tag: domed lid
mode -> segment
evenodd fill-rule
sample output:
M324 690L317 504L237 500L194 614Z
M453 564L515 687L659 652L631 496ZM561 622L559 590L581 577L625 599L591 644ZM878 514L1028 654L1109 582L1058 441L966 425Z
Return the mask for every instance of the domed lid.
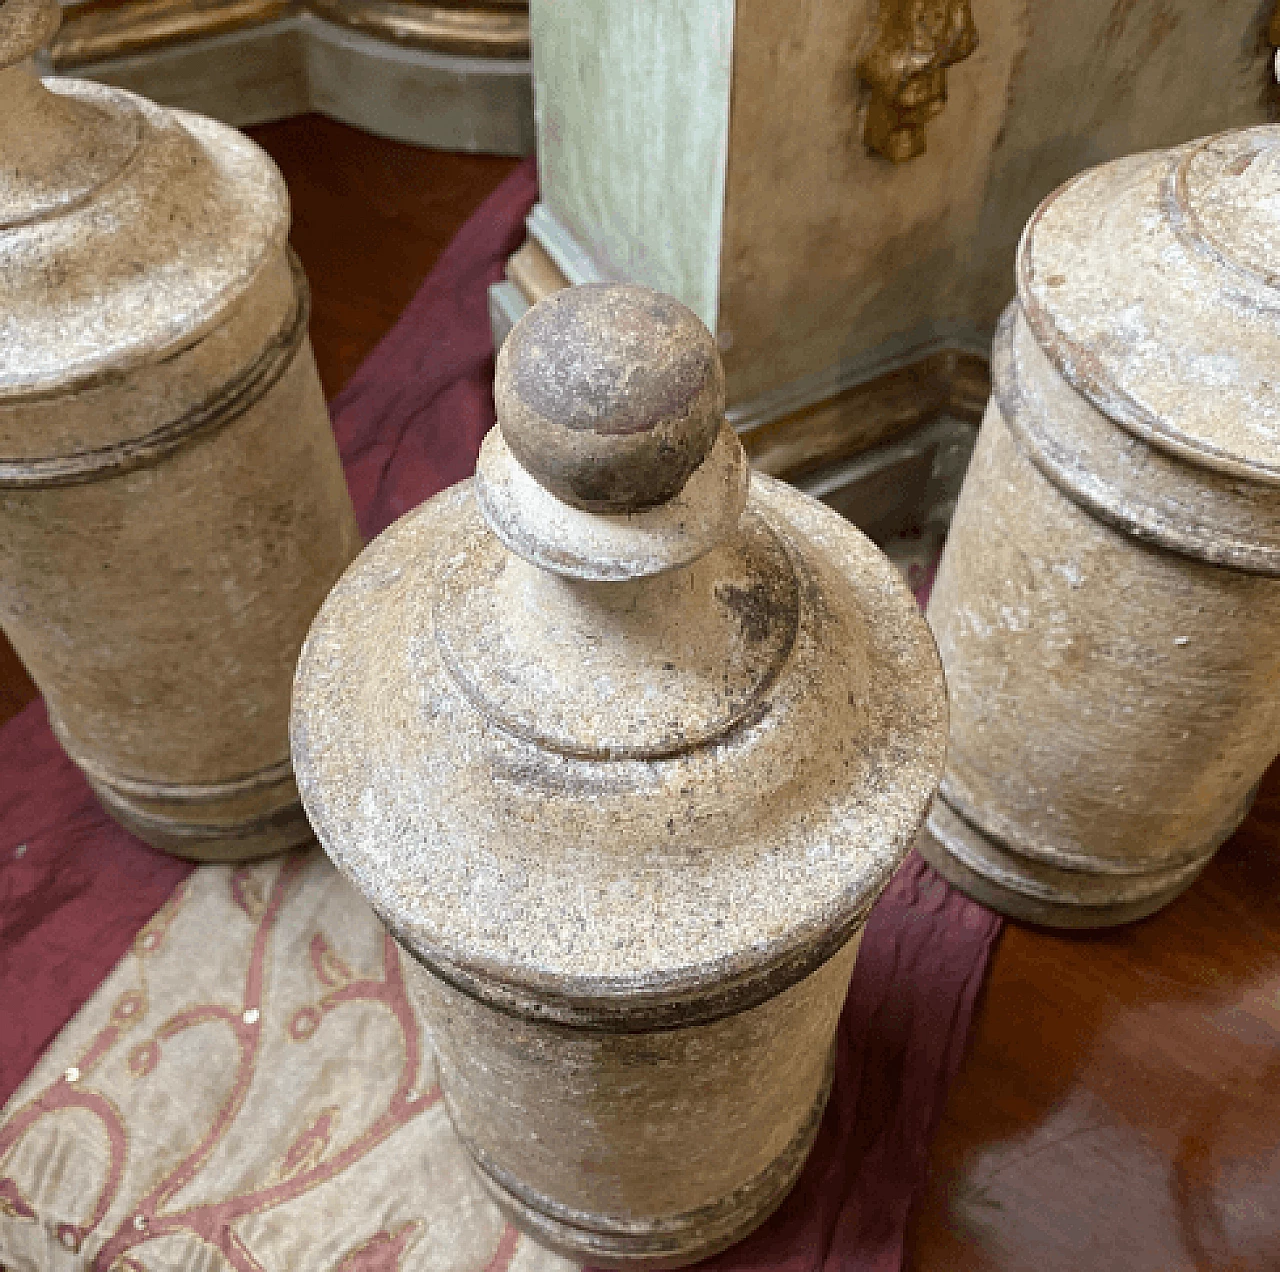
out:
M499 425L485 440L475 480L450 489L402 519L366 550L327 599L304 646L295 684L292 732L297 781L320 841L414 955L451 983L508 1011L592 1027L639 1028L713 1018L763 1000L805 975L846 942L910 845L941 773L946 702L935 647L911 597L892 566L855 528L809 497L748 471L738 439L724 421L723 374L711 335L684 306L640 287L567 288L536 305L507 337L496 372Z
M0 0L0 249L5 265L0 291L0 403L80 387L166 357L198 340L250 286L265 260L283 247L288 227L288 199L279 173L264 152L232 130L203 118L166 111L120 90L75 81L40 81L29 59L56 30L59 11L54 0Z
M1086 172L1046 199L1028 224L1019 253L1019 300L1038 342L1071 385L1123 428L1161 449L1208 468L1270 484L1280 483L1280 309L1280 128L1262 127L1213 137L1178 149L1135 156Z

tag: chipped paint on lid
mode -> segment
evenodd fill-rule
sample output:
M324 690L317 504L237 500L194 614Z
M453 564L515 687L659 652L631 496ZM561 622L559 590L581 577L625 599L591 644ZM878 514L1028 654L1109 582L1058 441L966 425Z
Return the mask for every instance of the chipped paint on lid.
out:
M50 0L6 0L0 11L0 242L5 268L0 293L0 405L117 380L138 365L158 362L191 345L224 320L230 307L251 288L260 271L284 246L290 220L287 193L277 169L263 152L231 128L197 116L163 109L122 90L79 81L39 80L27 58L57 27L57 6Z
M457 987L514 1013L587 1027L646 1028L710 1019L761 1002L809 973L850 939L911 844L940 776L946 733L945 693L934 643L908 591L889 561L854 527L816 501L764 476L751 477L743 511L734 486L701 483L696 469L682 488L722 502L719 539L690 562L598 580L510 551L471 481L451 488L401 520L366 550L326 601L305 644L296 679L292 731L298 785L321 842L414 956ZM626 514L572 510L579 518L634 524L653 537L679 532L648 508ZM593 541L587 522L574 523L582 553ZM574 337L591 346L589 322Z
M1280 127L1262 127L1222 135L1175 149L1134 156L1088 171L1048 197L1028 224L1019 253L1019 299L1036 339L1068 382L1118 425L1162 450L1209 469L1268 484L1280 484L1280 272Z

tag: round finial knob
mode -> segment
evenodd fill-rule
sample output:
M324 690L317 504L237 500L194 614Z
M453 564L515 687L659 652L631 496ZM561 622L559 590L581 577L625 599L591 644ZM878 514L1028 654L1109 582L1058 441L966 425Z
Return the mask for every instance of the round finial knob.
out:
M486 523L510 551L545 570L581 580L616 581L646 577L689 565L734 534L747 499L750 476L742 445L724 417L724 378L713 339L695 315L674 299L638 286L596 285L561 290L538 303L513 329L497 359L495 390L499 426L484 439L477 465L474 492Z
M52 40L61 23L61 9L55 0L0 0L0 69L17 64L33 56Z
M660 505L676 497L711 450L724 420L724 374L713 338L695 314L673 298L637 285L590 285L559 290L531 309L512 330L498 357L495 381L497 416L504 440L518 461L545 488L573 507L599 513L630 513Z

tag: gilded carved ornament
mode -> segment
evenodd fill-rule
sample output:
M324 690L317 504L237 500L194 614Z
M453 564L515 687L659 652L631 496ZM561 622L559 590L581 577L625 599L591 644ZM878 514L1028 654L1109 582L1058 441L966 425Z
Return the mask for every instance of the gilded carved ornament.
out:
M529 57L529 18L525 0L487 0L483 3L430 3L426 0L84 0L68 10L63 26L49 48L54 67L65 72L100 61L128 56L250 28L308 13L329 23L390 43L458 55L506 59Z
M946 101L946 69L969 56L977 47L978 35L969 0L883 0L856 67L860 79L871 90L863 127L863 140L869 151L899 163L923 153L927 146L926 123L940 113Z

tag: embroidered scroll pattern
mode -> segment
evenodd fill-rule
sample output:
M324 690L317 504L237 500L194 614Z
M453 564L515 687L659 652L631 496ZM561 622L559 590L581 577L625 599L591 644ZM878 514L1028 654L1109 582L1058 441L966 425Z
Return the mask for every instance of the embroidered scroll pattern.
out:
M80 1252L95 1232L102 1243L81 1265L95 1272L150 1272L146 1246L176 1236L213 1246L233 1272L265 1272L262 1264L235 1229L238 1220L273 1210L338 1177L440 1100L439 1087L417 1090L430 1058L422 1055L422 1032L405 986L399 952L392 939L383 933L380 975L359 976L322 931L312 933L307 951L318 993L313 1001L295 1009L283 1025L291 1045L308 1046L324 1017L354 1003L376 1003L394 1019L404 1052L395 1088L378 1115L336 1152L330 1148L342 1111L335 1105L323 1106L254 1188L202 1204L172 1205L176 1196L197 1178L242 1113L259 1064L267 1018L263 983L270 942L307 856L297 853L280 862L239 868L228 876L232 902L253 922L252 942L238 1004L196 1002L170 1014L140 1037L148 1012L147 964L160 953L191 888L188 880L134 939L132 966L137 985L117 998L107 1024L99 1029L64 1073L0 1125L0 1221L39 1222L39 1201L25 1196L5 1168L15 1150L37 1122L73 1108L89 1112L104 1129L108 1145L107 1170L96 1198L87 1199L83 1221L58 1225L54 1237L67 1252ZM184 1156L135 1201L113 1232L97 1231L118 1198L130 1148L125 1119L109 1099L93 1089L92 1077L104 1060L131 1041L125 1059L130 1076L143 1083L156 1071L166 1047L187 1031L209 1024L231 1033L239 1056L229 1087L213 1118ZM415 1220L374 1234L350 1250L332 1272L397 1272L424 1228ZM503 1231L486 1272L506 1272L519 1241L509 1224Z

